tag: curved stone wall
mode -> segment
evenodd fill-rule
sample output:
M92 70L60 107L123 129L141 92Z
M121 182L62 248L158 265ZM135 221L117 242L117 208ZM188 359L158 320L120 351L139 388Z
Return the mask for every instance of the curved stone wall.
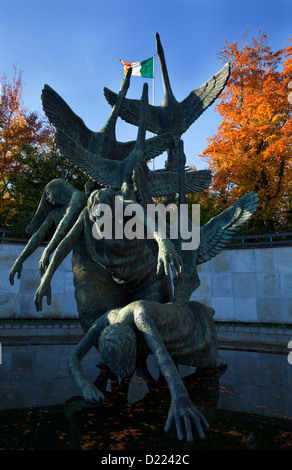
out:
M230 322L272 323L281 324L292 324L292 247L274 247L272 248L233 249L224 250L217 256L206 263L198 267L201 285L193 294L191 298L215 308L215 320ZM10 285L8 277L10 268L23 249L23 245L4 244L0 245L0 318L78 318L74 295L73 276L71 266L71 254L65 259L55 274L52 281L52 301L51 306L47 306L45 298L42 312L37 312L33 303L34 294L40 281L37 267L43 248L38 248L34 254L24 263L21 279L15 279L14 287Z

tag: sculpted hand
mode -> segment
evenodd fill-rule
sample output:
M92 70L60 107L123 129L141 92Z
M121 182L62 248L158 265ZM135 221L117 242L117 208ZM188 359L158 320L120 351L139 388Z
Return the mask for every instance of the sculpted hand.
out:
M47 267L48 267L49 263L49 256L46 252L46 250L45 249L40 259L38 266L39 275L42 276L44 275Z
M158 243L158 247L159 247L158 251L157 274L163 264L164 270L166 275L169 275L169 263L174 277L178 277L182 271L182 262L181 258L175 249L170 240L166 239L161 239Z
M37 311L41 311L42 309L42 299L45 295L47 298L47 305L51 305L51 290L50 281L47 281L43 279L40 285L37 290L34 299L35 306Z
M102 392L96 387L92 383L88 382L87 384L83 386L82 391L83 396L85 400L85 401L94 402L99 402L105 400L105 398Z
M204 439L205 435L202 427L209 428L209 424L207 422L205 418L200 411L195 408L188 395L183 395L176 399L172 399L172 400L168 416L164 430L169 431L172 425L174 420L179 441L183 439L183 425L185 428L188 442L193 441L192 430L191 425L193 420L195 424L198 434L201 439Z
M14 277L17 272L17 277L19 280L21 277L22 264L21 262L16 260L16 261L10 271L9 276L9 280L11 285L14 285Z

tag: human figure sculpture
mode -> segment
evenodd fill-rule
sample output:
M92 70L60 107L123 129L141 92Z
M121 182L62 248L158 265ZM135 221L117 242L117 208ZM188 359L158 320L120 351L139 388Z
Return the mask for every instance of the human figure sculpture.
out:
M193 440L191 423L194 422L200 438L204 438L203 427L210 427L201 412L195 408L179 375L174 361L213 368L225 366L226 362L217 355L216 360L210 354L209 363L203 350L217 346L211 343L206 344L207 339L198 328L199 324L197 317L201 313L206 322L206 306L201 306L205 312L201 312L199 303L195 308L185 308L172 302L165 304L143 300L130 303L125 308L111 310L97 319L70 356L68 364L70 372L75 382L80 388L85 399L91 401L103 401L104 395L87 379L82 370L80 362L87 352L94 346L98 345L103 360L113 373L121 378L130 376L135 370L137 353L147 356L149 352L153 354L160 371L166 380L171 396L171 405L164 431L169 431L174 421L179 439L183 439L183 428L185 427L188 442ZM212 315L211 309L207 309L209 315Z
M207 224L201 228L201 246L191 254L186 254L182 272L175 280L174 300L166 303L152 301L148 299L132 302L123 308L110 310L97 319L73 352L69 360L69 370L74 380L79 387L85 400L103 400L103 395L84 375L80 363L85 354L93 347L99 349L102 357L112 372L121 377L131 375L135 369L137 354L147 357L149 353L153 354L160 370L168 384L172 400L165 431L169 430L174 419L179 440L183 438L182 422L184 423L188 440L192 440L191 421L195 423L199 436L204 438L203 425L208 427L205 419L190 401L186 390L176 370L175 363L195 366L199 368L216 368L226 366L225 362L218 353L218 345L216 332L213 320L214 310L197 302L188 302L195 282L199 282L196 265L218 253L236 230L250 218L256 209L258 199L256 194L250 192L221 214L215 217Z

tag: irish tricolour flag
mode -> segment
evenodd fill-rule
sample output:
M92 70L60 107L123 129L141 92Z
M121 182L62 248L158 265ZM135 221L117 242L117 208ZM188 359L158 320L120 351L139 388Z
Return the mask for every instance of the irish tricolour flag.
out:
M132 75L148 78L154 78L153 67L153 63L154 57L149 58L140 62L126 62L122 60L120 60L124 65L124 74L126 75L128 68L131 67L132 69Z

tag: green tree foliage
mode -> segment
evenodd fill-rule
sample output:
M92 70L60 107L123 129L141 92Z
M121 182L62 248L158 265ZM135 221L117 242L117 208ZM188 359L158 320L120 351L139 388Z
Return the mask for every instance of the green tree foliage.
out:
M61 178L69 182L78 189L84 190L84 185L88 179L84 174L77 170L61 155L52 142L49 142L46 149L23 144L20 154L13 156L21 167L21 171L14 174L10 180L10 190L13 195L12 204L13 202L13 211L17 210L17 214L12 218L12 228L18 232L24 232L26 227L32 218L37 208L42 195L43 190L47 183L56 178Z

